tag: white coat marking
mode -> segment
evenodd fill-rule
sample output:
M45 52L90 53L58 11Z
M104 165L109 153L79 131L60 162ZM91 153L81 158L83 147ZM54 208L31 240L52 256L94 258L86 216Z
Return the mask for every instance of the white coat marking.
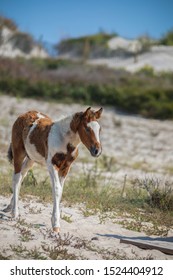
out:
M99 126L98 122L94 121L92 121L86 125L91 128L93 131L95 135L97 141L100 143L100 139L99 135L100 129L100 124Z

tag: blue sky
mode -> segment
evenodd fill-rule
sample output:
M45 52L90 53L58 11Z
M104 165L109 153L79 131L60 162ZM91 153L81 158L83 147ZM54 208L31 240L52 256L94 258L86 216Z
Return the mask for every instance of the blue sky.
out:
M101 30L111 33L113 31L126 38L134 38L142 35L147 34L155 38L159 38L173 27L173 0L89 0L85 1L81 0L0 0L0 14L13 19L22 31L31 33L35 39L43 38L41 39L51 43L55 43L64 38L71 37L77 37L89 34L93 34Z

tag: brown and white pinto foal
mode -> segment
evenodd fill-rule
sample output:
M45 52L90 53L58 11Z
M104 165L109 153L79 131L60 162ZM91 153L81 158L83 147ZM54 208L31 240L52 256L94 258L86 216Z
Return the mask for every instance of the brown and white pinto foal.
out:
M13 160L14 168L13 180L12 184L13 190L13 195L9 206L4 210L5 212L12 211L12 216L17 219L18 215L18 200L20 188L23 179L29 170L35 162L43 164L45 163L49 172L52 184L53 202L52 225L54 232L59 232L60 228L60 202L62 194L64 182L67 174L72 163L78 156L78 145L82 142L90 152L92 156L97 157L100 155L102 150L99 135L100 137L100 124L96 121L100 118L102 111L102 107L97 111L93 111L90 106L85 112L76 113L54 122L47 116L37 111L30 111L18 117L13 126L12 131L12 140L9 148L8 155L9 161Z

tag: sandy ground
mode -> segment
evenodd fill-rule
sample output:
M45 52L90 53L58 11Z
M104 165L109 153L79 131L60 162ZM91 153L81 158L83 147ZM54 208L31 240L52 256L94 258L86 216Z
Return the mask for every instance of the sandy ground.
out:
M173 232L171 228L167 237L152 236L148 236L142 232L137 232L125 229L122 225L113 222L111 219L107 218L101 222L99 216L93 216L85 217L82 213L82 204L74 207L67 207L62 203L61 237L54 236L51 231L51 225L50 220L52 209L52 204L42 204L35 198L26 196L26 200L20 201L20 212L21 216L19 221L12 221L9 216L0 211L0 250L0 254L11 259L34 258L51 258L54 249L59 252L62 258L97 259L173 259L173 256L164 254L157 250L144 250L134 246L120 243L120 238L125 238L145 240L149 240L153 242L162 241L171 246L173 239ZM128 116L120 115L110 108L105 108L103 117L101 121L102 131L103 156L114 159L114 163L110 170L106 169L103 175L112 177L116 187L122 185L125 174L129 178L155 176L172 180L173 168L173 152L172 154L173 125L172 121L164 121L148 120L135 116ZM36 109L53 117L68 114L79 111L87 106L75 105L66 105L11 98L0 96L0 160L1 172L6 172L7 166L6 152L10 138L10 132L12 124L19 114L31 109ZM90 156L84 147L81 147L79 158L71 172L74 172L81 168L81 160L87 158L90 165ZM9 197L5 197L0 194L0 209L1 211L9 202ZM64 217L70 217L68 221Z
M167 255L157 250L144 250L132 245L120 243L120 238L130 238L131 240L152 241L153 244L162 241L170 246L171 242L173 241L173 237L169 236L161 238L157 236L147 236L143 233L136 232L125 229L120 225L111 222L108 218L102 224L97 216L84 217L79 207L68 208L70 207L64 207L62 203L62 217L66 216L70 217L71 222L68 222L63 219L61 221L61 235L62 243L58 248L61 254L67 258L71 258L71 254L76 259L149 259L173 259L173 256ZM59 245L59 237L53 235L51 229L50 218L52 210L52 205L39 203L33 198L20 202L20 207L21 221L11 221L7 216L1 216L0 231L1 233L0 246L2 254L12 259L32 258L33 251L36 250L40 256L50 257L49 249ZM1 196L0 199L0 206L1 210L10 200ZM62 252L65 248L68 253Z

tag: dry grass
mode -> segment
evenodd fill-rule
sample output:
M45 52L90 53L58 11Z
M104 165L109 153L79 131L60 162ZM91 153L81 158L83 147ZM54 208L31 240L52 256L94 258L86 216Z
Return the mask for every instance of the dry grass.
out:
M145 231L147 234L164 235L173 227L173 207L172 182L162 182L155 178L146 178L143 180L138 179L130 181L126 180L124 181L123 192L113 186L111 182L108 184L103 183L101 174L97 166L95 168L83 174L76 178L70 176L65 185L62 201L68 206L82 203L81 211L85 217L96 214L99 214L101 224L106 219L110 218L115 222L121 223L126 228L137 231ZM52 196L50 183L47 177L40 181L36 180L33 171L30 171L23 184L21 193L21 197L24 198L29 195L38 197L39 201L46 202L52 201ZM11 192L9 176L1 174L0 177L0 193L8 196ZM24 239L32 238L28 229L24 228L25 224L24 223L20 229ZM72 217L64 214L61 218L70 223L72 222ZM146 223L150 223L152 226L146 226ZM123 221L119 221L120 216ZM126 213L128 213L128 217L126 217ZM34 209L29 211L35 211ZM22 222L20 221L20 227Z

